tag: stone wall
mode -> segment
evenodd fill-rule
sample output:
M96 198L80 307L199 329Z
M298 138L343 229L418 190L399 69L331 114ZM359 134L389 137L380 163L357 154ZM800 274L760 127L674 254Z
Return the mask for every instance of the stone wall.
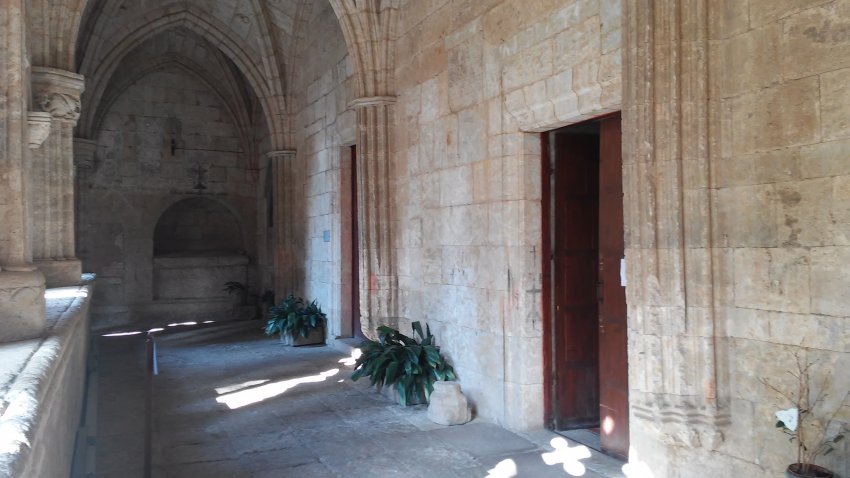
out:
M444 351L455 366L464 389L480 415L513 428L530 428L543 426L541 286L540 136L529 132L549 130L620 108L621 21L619 1L559 1L519 2L508 1L405 2L399 12L398 39L395 47L397 99L395 125L395 162L393 166L395 220L392 225L397 246L401 329L410 333L408 321L419 320L429 323Z
M328 337L351 335L349 330L343 330L341 311L343 300L341 296L344 263L341 258L344 240L342 210L350 190L343 183L343 171L349 168L347 150L340 147L355 144L355 113L347 108L352 98L352 67L334 11L327 2L317 2L305 13L297 48L297 59L303 66L295 73L293 129L297 153L293 185L293 217L298 218L294 239L297 249L293 256L292 271L297 278L293 285L296 293L301 293L309 300L317 299L329 319Z
M780 472L794 448L774 427L774 411L791 405L760 383L761 378L788 390L794 387L786 372L795 369L793 353L800 348L805 361L816 361L813 388L819 388L824 374L831 373L826 408L835 409L850 387L850 346L847 324L850 313L850 296L845 292L850 276L843 260L850 257L848 200L850 196L850 35L850 1L777 2L751 0L747 2L727 2L710 15L712 96L717 108L717 152L713 170L714 243L724 274L718 278L719 301L728 326L732 423L720 452L731 457L730 463L738 468ZM850 476L850 448L843 447L825 460L841 476ZM837 417L850 424L850 402Z
M98 136L94 170L89 173L81 192L84 209L82 221L81 250L86 270L97 273L102 279L95 302L95 318L113 324L134 321L134 308L143 307L154 299L153 253L155 228L162 215L173 205L188 198L202 197L229 211L238 223L240 249L250 257L256 257L255 217L257 177L247 166L250 149L245 145L232 111L212 89L197 77L174 65L166 65L139 79L116 97L104 115ZM206 189L195 189L200 181ZM254 284L256 279L252 273L249 283Z
M68 476L71 468L77 431L80 424L86 381L86 364L89 342L89 312L94 285L90 280L81 286L49 289L46 294L48 328L44 337L0 345L0 355L4 356L0 384L0 477L26 476Z

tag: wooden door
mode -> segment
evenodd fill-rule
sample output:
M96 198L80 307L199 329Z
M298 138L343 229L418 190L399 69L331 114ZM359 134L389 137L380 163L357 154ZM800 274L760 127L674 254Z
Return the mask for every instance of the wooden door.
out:
M598 318L596 284L598 249L597 227L598 205L598 137L592 134L557 133L555 137L555 149L553 197L553 289L556 386L554 401L555 409L554 420L556 429L577 429L599 426L598 374Z
M626 458L628 454L629 439L628 416L628 382L626 304L625 288L621 281L621 261L624 256L624 236L621 144L621 119L617 116L600 121L599 204L599 258L598 265L599 309L600 393L599 399L600 415L600 440L604 452Z
M360 255L359 242L359 224L358 219L359 215L358 194L357 154L356 145L350 147L351 155L351 199L351 243L351 285L351 292L352 336L356 338L364 338L361 326L360 301L359 264Z

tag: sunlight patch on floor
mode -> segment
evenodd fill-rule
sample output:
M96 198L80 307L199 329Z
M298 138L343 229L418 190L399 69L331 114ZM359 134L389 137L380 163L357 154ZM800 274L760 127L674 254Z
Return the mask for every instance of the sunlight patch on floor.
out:
M355 348L353 351L351 356L339 360L338 362L346 366L354 366L357 360L362 356L362 352L359 348Z
M102 337L115 337L130 336L142 334L142 332L140 331L132 331L128 332L118 332L106 334L103 334Z
M554 451L542 454L541 457L546 464L550 466L561 464L565 472L569 475L575 477L580 477L586 475L586 470L585 465L580 461L591 457L591 451L584 445L569 446L569 442L564 437L556 437L551 440L550 444L554 449Z
M261 380L256 380L248 381L238 384L221 387L215 389L218 395L222 395L258 385L261 385L270 381L269 379L265 379Z
M488 470L488 475L484 478L513 478L519 475L516 464L513 459L505 459L500 462L492 469Z
M634 447L629 447L629 462L622 467L623 473L629 478L654 478L654 474L649 467L648 464L640 460L637 451Z
M217 397L216 401L225 405L232 410L263 401L280 395L300 384L323 382L328 378L336 375L341 371L338 369L332 369L316 375L312 375L299 378L270 383L245 390L238 391Z

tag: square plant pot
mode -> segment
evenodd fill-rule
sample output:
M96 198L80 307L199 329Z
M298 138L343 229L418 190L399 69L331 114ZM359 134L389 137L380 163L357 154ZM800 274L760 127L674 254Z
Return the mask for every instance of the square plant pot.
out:
M310 332L307 337L302 337L299 335L295 337L288 335L281 335L280 340L283 345L300 346L324 344L325 331L324 327L319 327Z
M395 384L385 387L379 387L378 392L398 404L402 405L400 397ZM422 397L415 396L411 397L408 397L408 406L419 405L429 403Z

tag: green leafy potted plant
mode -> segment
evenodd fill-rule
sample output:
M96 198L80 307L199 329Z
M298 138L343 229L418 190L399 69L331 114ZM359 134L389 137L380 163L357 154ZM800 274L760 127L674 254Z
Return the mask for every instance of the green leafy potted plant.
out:
M427 403L436 381L449 381L457 379L452 367L440 353L440 348L434 344L434 338L428 326L424 334L420 322L412 322L414 337L409 337L388 326L378 327L378 341L366 339L360 344L361 356L356 360L355 369L351 377L354 382L364 376L370 377L371 385L388 390L394 390L398 396L398 402L405 406L418 403Z
M326 320L326 315L315 300L306 305L303 298L290 294L277 306L269 309L270 317L265 328L265 334L270 335L279 334L283 344L298 346L319 344L324 342L324 335Z
M797 452L796 462L789 465L786 470L786 477L791 478L833 478L833 472L815 463L819 457L825 456L836 450L836 445L845 438L840 430L831 434L829 425L850 395L849 390L832 413L828 413L823 408L829 383L829 374L825 377L819 389L813 390L810 384L811 369L817 362L804 363L799 353L795 353L797 371L788 371L797 381L797 390L789 393L782 391L765 380L761 382L782 397L786 402L792 404L791 408L780 410L775 413L777 419L776 427L790 437L789 441L796 442ZM825 411L828 417L823 419Z

